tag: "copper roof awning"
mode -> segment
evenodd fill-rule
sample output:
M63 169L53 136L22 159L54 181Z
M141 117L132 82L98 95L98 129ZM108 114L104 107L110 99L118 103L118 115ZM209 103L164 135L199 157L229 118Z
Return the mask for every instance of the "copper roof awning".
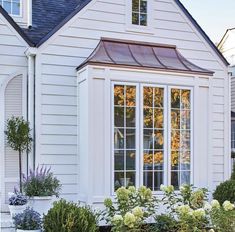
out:
M84 63L83 63L76 69L80 69L88 64L98 65L115 66L126 67L130 68L149 69L190 73L208 75L212 76L213 72L203 68L201 68L194 64L189 61L180 54L176 48L177 46L146 43L141 43L132 41L118 40L102 38L100 42L97 47Z

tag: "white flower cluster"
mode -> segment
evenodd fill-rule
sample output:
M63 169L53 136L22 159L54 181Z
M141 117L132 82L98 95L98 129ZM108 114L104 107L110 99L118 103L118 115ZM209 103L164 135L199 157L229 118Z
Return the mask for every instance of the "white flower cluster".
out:
M188 216L193 216L194 218L201 219L205 217L206 215L205 209L200 208L200 209L193 210L189 205L180 205L182 206L178 206L177 210L180 215L183 216L190 215Z

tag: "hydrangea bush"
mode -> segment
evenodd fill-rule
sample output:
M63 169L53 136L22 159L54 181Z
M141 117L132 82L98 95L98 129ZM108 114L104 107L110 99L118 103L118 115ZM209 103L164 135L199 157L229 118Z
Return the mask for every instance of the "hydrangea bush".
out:
M157 201L152 195L152 191L145 187L141 187L138 189L132 186L128 188L121 187L117 190L115 199L114 203L110 198L105 199L104 205L106 209L103 213L103 217L109 225L112 225L112 232L118 232L133 231L137 232L141 230L142 225L146 223L149 218L153 215L156 209Z

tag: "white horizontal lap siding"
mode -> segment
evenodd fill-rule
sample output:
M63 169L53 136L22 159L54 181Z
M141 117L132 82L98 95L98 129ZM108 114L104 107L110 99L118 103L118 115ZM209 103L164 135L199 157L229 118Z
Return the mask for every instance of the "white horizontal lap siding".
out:
M157 0L153 1L153 11L154 13L151 33L143 33L127 30L126 23L126 0L119 0L115 1L107 0L93 0L85 9L82 13L76 16L50 39L43 45L39 48L41 55L41 64L40 73L42 80L42 131L41 138L43 154L41 160L52 164L58 175L63 175L64 170L68 174L75 175L73 168L78 168L78 163L70 164L73 160L73 156L77 155L75 147L77 146L76 139L77 132L76 123L77 118L76 107L77 102L76 85L76 67L80 64L90 55L97 45L101 37L109 37L119 39L127 39L132 40L176 45L180 52L187 58L196 64L205 68L210 69L216 73L212 81L212 97L211 116L212 120L211 131L211 154L213 162L212 172L213 185L224 179L223 169L225 164L223 159L225 150L225 116L224 112L226 100L224 94L227 90L225 78L226 74L225 68L213 51L191 24L179 9L173 0ZM56 159L56 151L60 159ZM61 143L62 150L57 145ZM74 189L78 186L74 182ZM62 164L64 158L64 167Z
M232 77L231 82L231 107L232 111L234 111L235 113L235 77Z

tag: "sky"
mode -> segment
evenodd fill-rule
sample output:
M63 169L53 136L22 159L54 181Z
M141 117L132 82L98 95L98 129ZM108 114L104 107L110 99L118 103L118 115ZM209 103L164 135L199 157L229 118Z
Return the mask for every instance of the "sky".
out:
M235 27L235 0L181 0L181 1L188 10L207 34L211 39L214 43L218 43L221 39L228 28L232 28Z

